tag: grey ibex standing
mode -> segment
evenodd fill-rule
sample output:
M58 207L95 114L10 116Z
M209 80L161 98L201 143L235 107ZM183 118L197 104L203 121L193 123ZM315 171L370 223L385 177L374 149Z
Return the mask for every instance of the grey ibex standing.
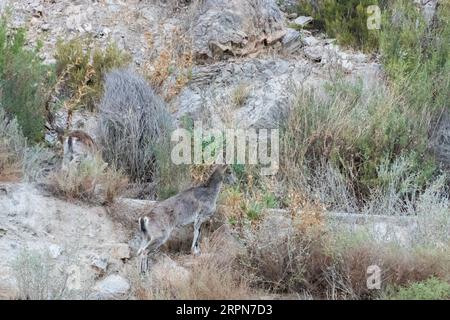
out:
M223 182L234 183L235 178L228 165L216 165L212 173L206 182L199 186L190 188L158 204L139 218L139 225L140 229L143 234L143 241L137 255L155 251L168 240L172 232L176 227L183 226L194 223L194 236L191 250L193 254L200 254L199 241L201 225L215 213L217 199ZM141 269L146 269L146 267L141 265Z

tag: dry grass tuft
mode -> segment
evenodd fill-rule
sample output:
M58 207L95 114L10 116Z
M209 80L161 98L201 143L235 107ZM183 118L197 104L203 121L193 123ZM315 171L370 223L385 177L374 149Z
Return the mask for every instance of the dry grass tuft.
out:
M158 92L163 95L164 99L168 101L175 97L190 80L193 64L193 57L191 40L187 35L180 27L176 27L171 34L171 38L165 41L166 45L159 53L157 57L146 62L143 68L143 71L149 81Z
M252 297L254 293L248 286L247 280L243 277L236 265L236 258L239 250L235 242L225 233L219 229L214 233L209 241L203 244L202 248L203 254L197 258L187 257L179 257L178 264L168 258L162 258L153 267L148 277L143 278L135 274L131 276L134 283L134 294L137 299L192 299L196 300L211 299L222 299L226 300L235 299L247 299Z
M68 170L60 170L49 176L48 183L49 189L55 194L70 200L78 199L90 202L99 202L103 204L108 204L113 202L115 197L126 187L128 180L122 171L118 170L113 167L109 167L101 158L97 153L94 157L81 160L79 164L75 165L69 166Z

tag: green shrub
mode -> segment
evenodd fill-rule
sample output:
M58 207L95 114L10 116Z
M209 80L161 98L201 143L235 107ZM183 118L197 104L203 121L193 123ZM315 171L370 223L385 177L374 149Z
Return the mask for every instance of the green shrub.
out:
M246 215L249 220L256 220L260 218L263 209L263 205L255 201L251 201L248 205L245 205L245 209Z
M97 48L91 49L90 39L84 39L76 38L66 42L61 39L56 43L56 72L58 76L63 82L65 90L65 97L70 108L77 108L81 107L93 111L96 105L99 101L103 93L103 80L106 73L110 70L127 66L131 60L131 56L127 53L123 52L114 44L110 44L104 49Z
M390 287L385 294L384 298L392 300L446 300L450 299L450 284L447 282L433 277L423 281L411 283L409 286L403 287Z
M367 25L368 16L366 8L370 5L377 5L384 1L372 0L299 0L299 10L300 14L312 16L314 19L313 26L326 31L329 36L334 37L338 40L339 44L346 46L353 46L366 51L370 51L378 48L378 30L368 30Z
M40 46L30 49L26 49L26 33L25 29L21 29L13 30L8 27L9 19L8 15L4 14L0 16L0 101L7 113L16 118L24 134L30 141L35 142L42 139L45 121L45 103L47 95L47 88L49 88L54 80L54 74L52 70L49 66L44 65L39 57Z
M264 207L267 208L271 209L278 208L279 206L279 202L277 198L274 194L269 192L265 192L262 198Z
M54 155L50 150L38 144L30 146L21 131L16 118L10 118L0 104L0 180L17 180L19 177L26 181L36 181L46 174L46 165L50 162Z

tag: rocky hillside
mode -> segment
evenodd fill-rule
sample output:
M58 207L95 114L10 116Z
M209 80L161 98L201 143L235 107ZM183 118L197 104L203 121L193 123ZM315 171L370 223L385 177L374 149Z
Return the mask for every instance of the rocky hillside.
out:
M347 78L355 80L360 77L368 87L379 79L380 65L364 54L339 48L333 39L326 39L326 35L297 30L309 21L281 11L274 0L258 1L256 6L252 1L206 1L202 4L185 4L175 1L72 1L36 1L6 1L13 8L14 26L29 26L28 37L32 43L41 40L43 44L42 57L48 62L54 61L55 46L59 38L93 37L93 43L105 46L112 41L132 54L135 68L151 73L163 63L179 65L184 53L192 55L186 65L190 70L189 80L180 88L177 82L178 71L161 79L162 95L170 97L170 108L178 118L187 114L196 119L204 118L217 126L225 122L241 127L253 125L273 125L281 111L286 109L292 99L292 94L283 89L289 86L300 86L319 90L337 71L345 73ZM246 98L241 105L235 106L232 97L241 87L245 87ZM170 51L169 63L162 59Z
M202 255L197 258L189 254L192 226L177 230L168 243L153 259L149 275L139 275L136 253L141 240L137 220L143 209L154 205L145 191L168 181L170 185L183 182L175 169L150 167L159 179L132 179L127 169L111 166L89 167L77 172L81 176L58 176L62 161L56 128L85 130L97 141L101 112L76 105L86 94L80 92L94 82L96 69L89 60L79 88L60 87L72 69L83 63L75 59L55 81L45 100L46 118L45 137L35 145L6 135L19 135L9 118L0 113L0 133L6 137L0 144L0 299L170 299L309 298L362 299L383 296L366 288L367 267L376 262L385 272L383 280L390 286L407 286L412 282L436 278L448 285L449 200L445 172L449 141L447 113L438 108L420 109L423 105L445 101L445 89L427 90L420 86L396 86L392 70L402 76L408 66L387 63L378 52L369 52L342 45L313 24L313 19L299 8L299 1L253 0L129 0L30 0L24 1L0 0L0 10L10 13L10 30L27 29L26 48L42 45L39 56L48 67L69 57L56 57L60 40L83 39L81 52L116 44L121 51L131 56L128 67L153 88L178 126L188 119L216 128L279 128L282 123L287 132L281 142L285 147L280 174L272 179L260 178L247 168L241 169L239 187L224 187L217 215L203 228ZM436 17L438 0L416 3L428 31ZM186 169L193 180L205 174L196 166ZM444 79L444 75L432 75L426 82ZM432 129L426 126L436 121L439 125ZM429 159L435 152L437 156L436 164ZM151 165L160 164L152 154ZM43 157L46 149L53 157ZM108 195L98 200L101 191Z

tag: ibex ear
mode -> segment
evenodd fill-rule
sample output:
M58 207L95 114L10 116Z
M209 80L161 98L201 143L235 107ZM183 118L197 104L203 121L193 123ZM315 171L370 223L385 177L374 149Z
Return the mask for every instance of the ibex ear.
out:
M225 172L229 166L228 164L217 164L216 166L216 170L221 171L219 172L223 174L224 172L225 174Z

